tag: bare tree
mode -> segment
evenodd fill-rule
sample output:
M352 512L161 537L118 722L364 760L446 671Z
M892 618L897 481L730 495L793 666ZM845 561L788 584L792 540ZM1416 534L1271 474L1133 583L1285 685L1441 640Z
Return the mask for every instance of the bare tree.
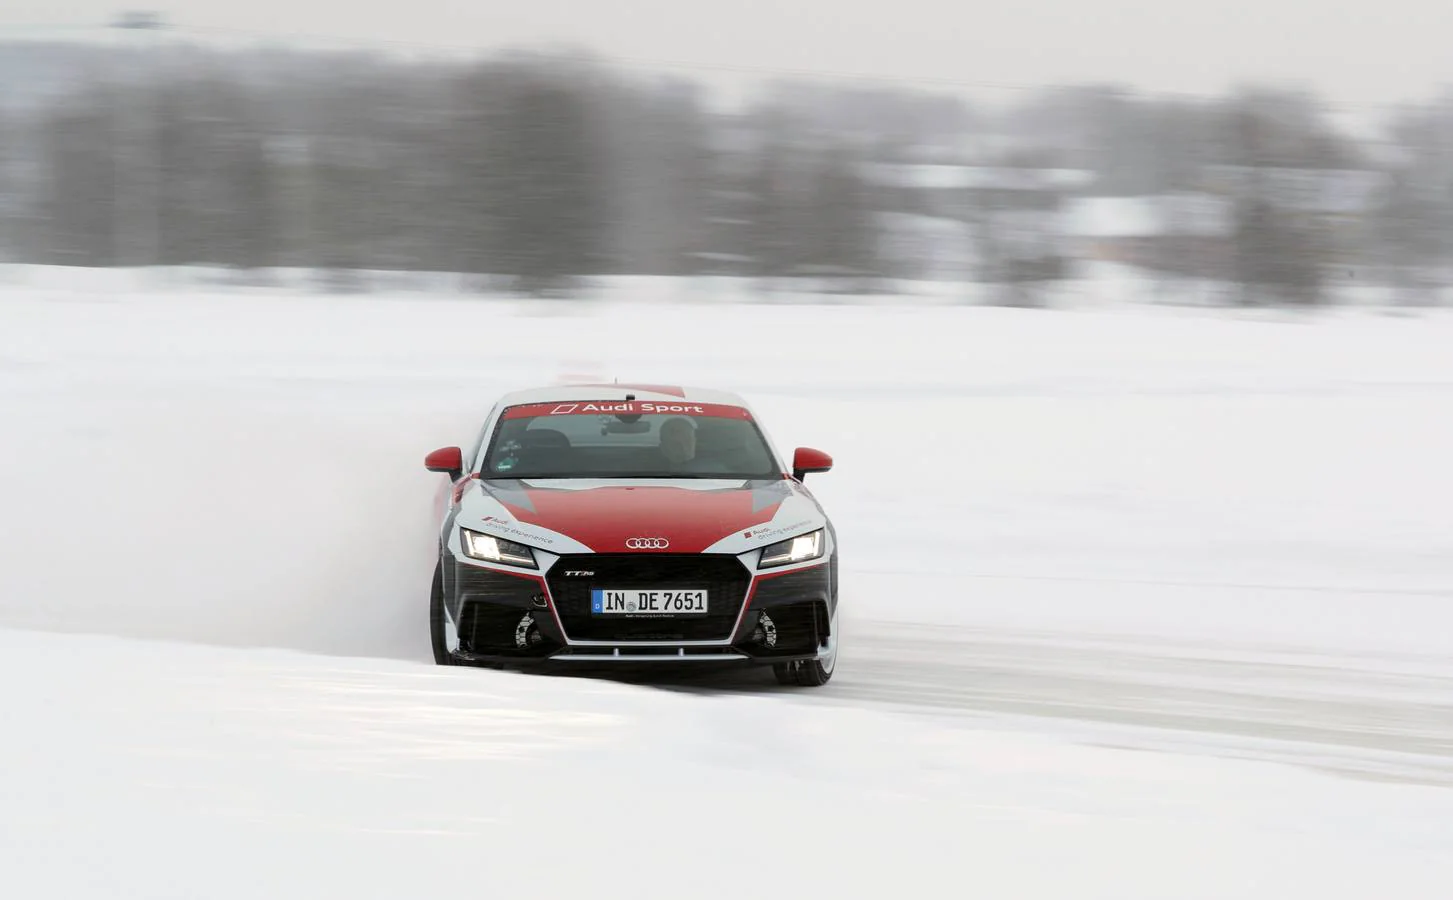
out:
M18 244L19 236L24 225L22 200L14 168L17 156L18 128L11 120L13 116L0 107L0 261L7 261L16 257L20 251Z
M1329 247L1324 234L1310 214L1296 209L1274 177L1287 167L1335 164L1342 160L1341 147L1320 124L1314 107L1296 95L1249 93L1238 98L1228 109L1235 163L1234 207L1235 211L1234 264L1241 305L1262 305L1279 302L1313 306L1325 301L1324 282Z
M69 98L46 115L42 123L42 151L50 165L38 198L34 217L42 235L36 242L42 249L39 259L44 262L81 266L108 266L122 263L122 248L118 231L117 160L110 150L117 126L113 98L97 86Z
M1437 301L1437 290L1446 277L1440 270L1453 258L1453 93L1426 107L1407 113L1394 122L1392 132L1401 157L1393 166L1374 227L1397 301L1407 305L1429 305Z
M870 292L880 271L876 212L856 154L846 147L829 147L815 158L812 192L806 199L810 206L808 221L804 223L803 235L812 255L806 262L849 292Z
M566 287L575 277L597 273L603 268L603 180L597 168L597 145L584 93L579 87L550 77L529 74L507 87L498 125L489 142L492 159L490 195L495 202L497 263L490 270L515 276L522 291L545 294Z
M805 186L795 165L793 139L785 114L780 109L766 109L753 116L755 146L750 158L748 173L744 183L745 202L742 207L743 221L743 249L751 261L751 273L766 283L796 272L801 261L796 231Z

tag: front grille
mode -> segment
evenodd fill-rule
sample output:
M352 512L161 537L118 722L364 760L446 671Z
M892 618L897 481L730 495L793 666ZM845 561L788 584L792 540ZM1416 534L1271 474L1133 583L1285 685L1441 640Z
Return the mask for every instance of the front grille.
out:
M664 642L729 640L749 584L749 573L735 556L711 554L593 554L563 556L552 566L547 582L564 630L571 639L599 641L657 641ZM591 613L591 588L622 589L706 589L709 593L709 612L704 615L665 617L598 616ZM566 571L590 571L592 576L565 576Z

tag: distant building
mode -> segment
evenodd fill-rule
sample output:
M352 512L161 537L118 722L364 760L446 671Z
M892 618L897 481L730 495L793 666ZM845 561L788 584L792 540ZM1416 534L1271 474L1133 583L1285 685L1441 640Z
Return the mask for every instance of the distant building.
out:
M907 270L918 269L931 278L967 278L977 280L1004 280L1027 261L1038 262L1058 258L1062 248L1056 229L1057 215L1068 198L1094 183L1094 174L1079 169L910 163L871 163L864 166L863 177L872 187L883 216L885 255Z
M1111 262L1200 277L1213 277L1225 273L1235 229L1234 208L1229 199L1201 193L1180 193L1137 197L1082 197L1069 200L1060 213L1057 229L1065 244L1065 254L1080 259Z
M866 166L863 174L866 180L877 187L889 205L897 211L968 221L979 219L985 209L1057 209L1065 196L1084 189L1094 182L1094 173L1079 169L978 166L915 163L873 163Z

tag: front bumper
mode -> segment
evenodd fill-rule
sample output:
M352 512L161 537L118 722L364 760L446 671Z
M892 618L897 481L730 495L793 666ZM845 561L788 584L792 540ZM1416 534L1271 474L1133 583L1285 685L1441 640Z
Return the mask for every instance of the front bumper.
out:
M447 648L459 662L515 666L561 662L672 664L721 663L768 665L821 658L827 651L837 599L837 559L835 551L828 559L786 571L751 572L737 556L705 554L594 554L559 557L543 575L483 566L450 558L443 567L445 607L458 643ZM601 617L590 614L590 588L602 586L705 587L712 593L711 613L697 617Z

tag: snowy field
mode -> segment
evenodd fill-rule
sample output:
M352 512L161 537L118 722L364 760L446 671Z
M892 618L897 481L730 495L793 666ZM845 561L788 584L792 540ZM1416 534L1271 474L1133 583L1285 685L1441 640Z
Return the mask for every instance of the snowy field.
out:
M1053 313L906 303L900 307L691 304L527 304L462 295L337 297L237 290L139 292L92 275L83 286L50 277L0 283L0 667L7 721L0 749L0 881L28 897L399 897L471 885L488 893L729 896L744 892L1083 898L1447 897L1453 862L1453 317L1344 312L1306 318L1089 303ZM424 624L434 477L420 465L427 450L466 441L500 391L576 376L723 386L749 395L780 445L827 449L838 466L812 483L840 529L847 622L839 674L821 692L781 692L765 677L672 677L650 684L432 668Z

